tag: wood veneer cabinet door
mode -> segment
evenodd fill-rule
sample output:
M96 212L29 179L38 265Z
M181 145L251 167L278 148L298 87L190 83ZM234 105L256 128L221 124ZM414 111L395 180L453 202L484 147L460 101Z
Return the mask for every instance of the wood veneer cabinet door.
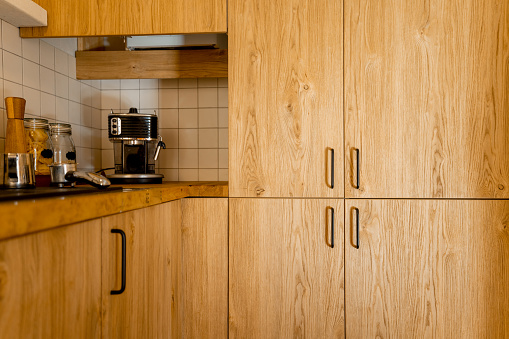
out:
M0 337L5 338L99 338L101 334L101 221L95 220L11 239L0 242Z
M48 17L48 27L20 28L21 37L50 37L85 36L142 35L200 33L226 33L226 0L167 0L163 1L149 0L103 0L99 1L81 0L33 0L47 11Z
M347 324L346 331L348 338L508 338L509 332L509 201L477 200L347 200L346 205L345 259ZM359 222L360 248L356 250L356 213L354 207L359 209Z
M228 4L229 56L228 69L229 79L229 197L342 197L344 189L343 180L343 42L343 1L337 0L324 1L318 0L303 1L297 0L274 1L270 0L231 0ZM331 190L331 148L335 150L335 187Z
M229 338L344 338L344 283L343 242L344 236L343 221L344 201L337 199L238 199L230 198L229 255ZM331 208L335 210L334 248L331 247Z
M509 198L509 69L507 61L509 57L509 2L505 0L480 1L468 0L402 0L375 3L367 0L345 1L345 150L346 196L376 198ZM355 188L357 183L356 148L360 150L360 189Z
M104 218L102 223L103 245L102 253L103 257L102 273L103 317L103 338L167 338L175 325L172 321L172 309L175 305L173 291L172 269L175 265L172 249L172 225L179 225L181 216L180 211L180 200L165 204L137 210ZM118 290L121 286L121 270L122 256L121 236L117 234L112 234L110 229L119 229L126 233L126 280L125 291L118 295L110 295L111 290Z
M194 198L182 200L182 222L180 231L181 237L181 268L179 278L179 303L178 307L179 319L179 329L177 338L207 338L216 339L228 337L228 198Z

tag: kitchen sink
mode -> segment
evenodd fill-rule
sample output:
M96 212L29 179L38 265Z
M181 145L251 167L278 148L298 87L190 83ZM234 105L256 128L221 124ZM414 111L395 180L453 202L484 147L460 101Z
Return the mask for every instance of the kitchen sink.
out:
M0 202L11 201L15 201L31 199L64 196L86 194L90 194L117 191L122 191L123 187L111 187L100 189L94 187L86 186L83 187L80 186L76 187L67 187L63 188L51 187L41 187L29 189L0 189Z

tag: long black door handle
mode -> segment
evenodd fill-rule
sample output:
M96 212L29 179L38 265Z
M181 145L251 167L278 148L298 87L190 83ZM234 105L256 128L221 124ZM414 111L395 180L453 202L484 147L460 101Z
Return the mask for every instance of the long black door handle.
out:
M360 150L356 148L355 150L356 154L356 184L355 188L358 189L360 188Z
M334 221L334 208L331 208L331 248L334 248L334 226L335 222Z
M359 230L359 210L358 208L354 208L354 209L356 213L356 238L357 242L356 247L358 250L360 245Z
M110 294L113 295L117 295L121 294L125 291L126 283L126 236L124 231L119 229L113 229L112 228L111 233L116 233L121 235L122 241L122 273L121 288L118 290L111 290Z
M331 183L330 188L333 189L334 187L334 165L335 167L334 160L334 149L331 149Z

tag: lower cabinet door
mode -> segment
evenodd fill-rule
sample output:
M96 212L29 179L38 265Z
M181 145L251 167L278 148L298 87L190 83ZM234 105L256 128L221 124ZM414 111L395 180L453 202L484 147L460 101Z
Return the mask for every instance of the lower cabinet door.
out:
M179 275L177 275L179 283L178 328L178 334L172 338L226 339L228 335L228 198L191 198L182 200L182 221L179 245L181 255Z
M101 261L101 220L95 220L28 235L0 242L0 338L99 338L101 334Z
M344 200L334 199L230 199L229 254L229 334L231 338L340 338L344 337L344 236Z
M347 312L346 333L349 338L509 338L509 201L469 200L346 200L345 216L346 308Z
M173 304L173 285L171 268L176 259L172 255L172 225L179 225L181 216L180 207L180 200L168 203L102 218L102 258L103 338L166 338L170 337L172 322L171 312ZM122 273L122 256L125 249L125 280ZM121 243L125 233L125 247ZM126 289L120 291L124 282Z

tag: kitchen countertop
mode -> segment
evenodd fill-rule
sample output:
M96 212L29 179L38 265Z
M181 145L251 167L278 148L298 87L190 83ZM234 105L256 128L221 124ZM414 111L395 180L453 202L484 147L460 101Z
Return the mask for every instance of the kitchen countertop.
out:
M119 185L125 189L121 191L102 192L98 189L95 193L15 201L0 202L0 240L18 236L97 218L132 210L151 206L170 201L188 197L228 197L228 182L163 182L163 184L151 185Z

